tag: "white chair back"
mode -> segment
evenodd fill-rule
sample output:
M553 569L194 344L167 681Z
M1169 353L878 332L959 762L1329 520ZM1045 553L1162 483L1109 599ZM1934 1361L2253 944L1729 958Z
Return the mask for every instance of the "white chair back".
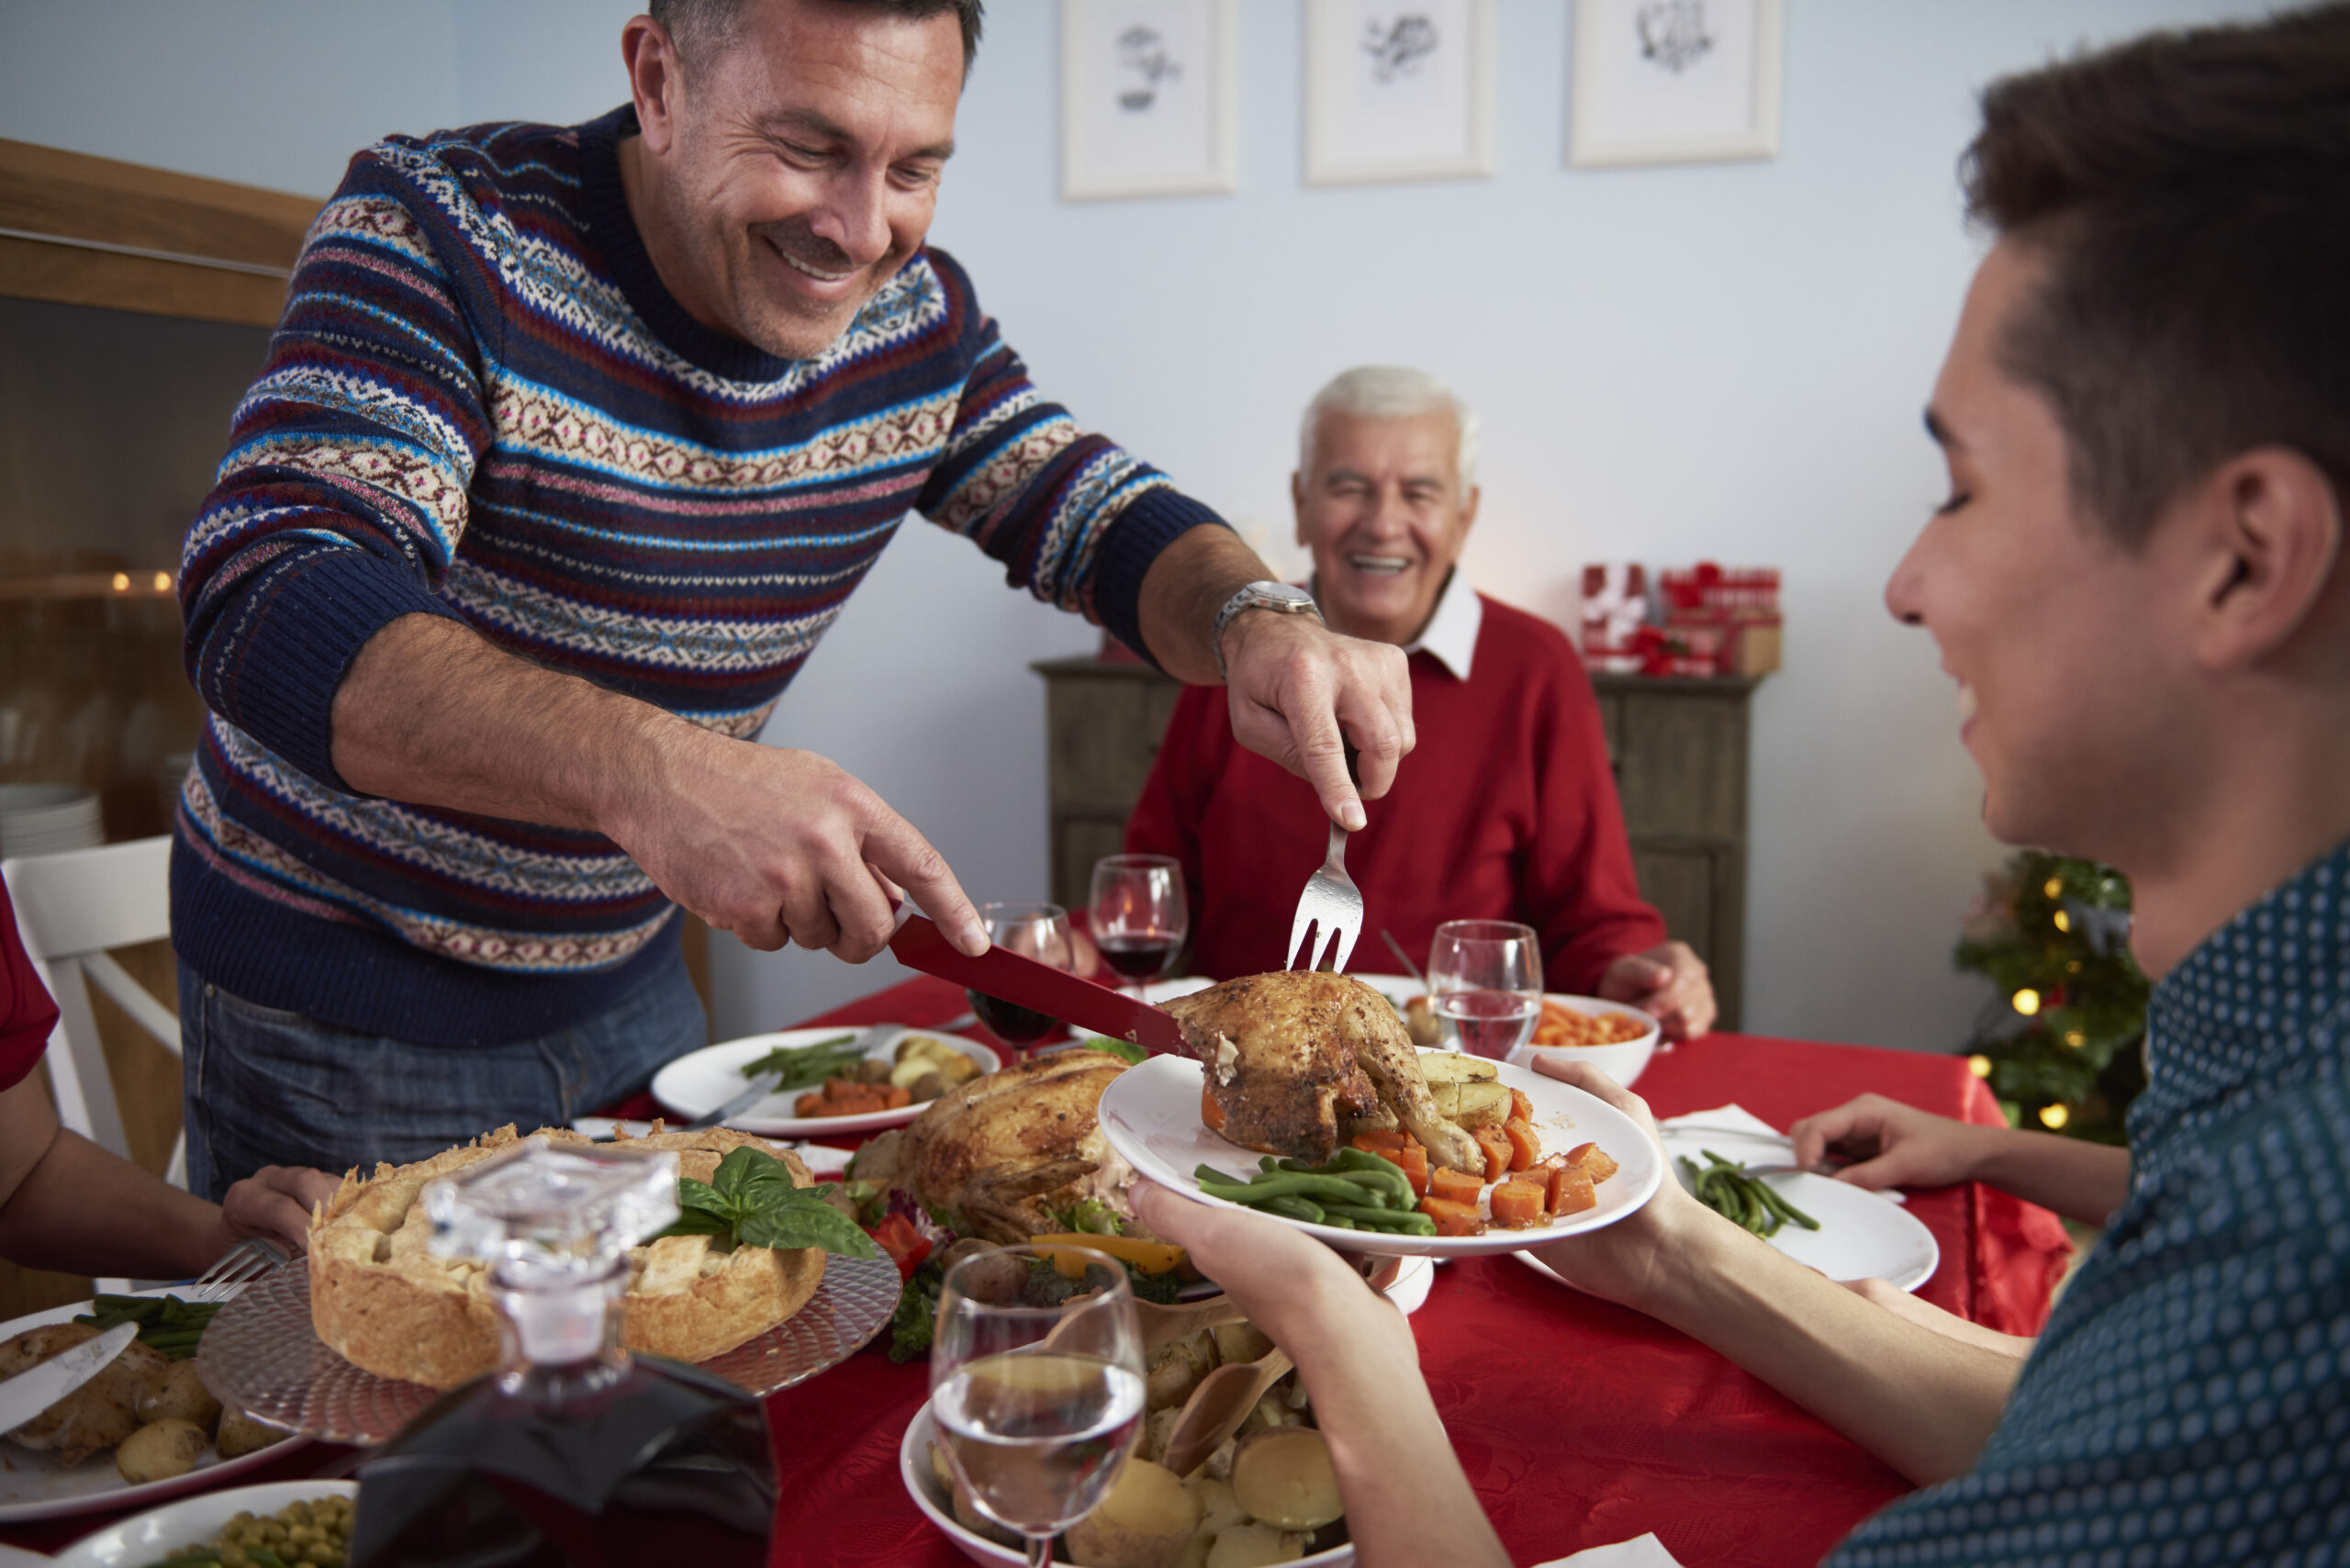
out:
M156 837L87 849L0 860L0 867L26 946L61 1013L46 1061L62 1124L118 1156L129 1158L121 1116L86 989L92 983L176 1056L182 1046L176 1015L128 975L107 952L169 935L168 867L171 839ZM176 1141L166 1180L184 1187L186 1182L185 1133Z

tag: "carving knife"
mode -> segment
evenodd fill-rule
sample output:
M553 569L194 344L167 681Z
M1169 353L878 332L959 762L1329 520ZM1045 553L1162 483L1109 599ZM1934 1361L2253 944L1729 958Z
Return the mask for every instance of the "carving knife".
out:
M139 1331L137 1322L125 1322L67 1350L0 1383L0 1434L26 1424L94 1378L116 1360Z
M953 946L933 922L908 904L901 907L899 928L889 944L894 955L907 966L1004 1002L1035 1010L1061 1022L1137 1045L1152 1054L1190 1055L1179 1025L1169 1013L995 945L981 958L971 958Z

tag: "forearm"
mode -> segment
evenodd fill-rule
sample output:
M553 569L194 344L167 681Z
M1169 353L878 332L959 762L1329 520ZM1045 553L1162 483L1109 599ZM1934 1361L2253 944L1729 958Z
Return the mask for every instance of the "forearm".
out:
M1985 1128L1975 1179L2087 1225L2103 1226L2130 1194L2131 1158L2126 1148L2020 1129Z
M332 712L333 766L354 788L392 800L554 826L610 832L621 791L656 780L676 751L714 740L655 707L508 655L457 622L427 614L395 619L367 642L335 693Z
M1150 654L1169 676L1192 685L1214 685L1221 682L1212 637L1216 614L1236 591L1249 582L1272 579L1272 571L1231 529L1203 524L1181 534L1159 552L1143 580L1139 607L1140 625Z
M1966 1472L1999 1421L2020 1365L2017 1360L1932 1331L1878 1307L1710 1213L1701 1211L1673 1247L1659 1249L1652 1290L1634 1305L1715 1349L1921 1485Z
M218 1207L118 1159L71 1131L58 1131L45 1153L0 1207L0 1254L23 1266L75 1274L178 1279L202 1272L231 1244Z
M1330 1450L1358 1558L1368 1568L1433 1563L1504 1565L1509 1561L1467 1481L1424 1381L1416 1372L1416 1350L1407 1320L1383 1303L1364 1302L1359 1310L1321 1311L1278 1339L1295 1360ZM1354 1295L1366 1294L1351 1277L1341 1284Z

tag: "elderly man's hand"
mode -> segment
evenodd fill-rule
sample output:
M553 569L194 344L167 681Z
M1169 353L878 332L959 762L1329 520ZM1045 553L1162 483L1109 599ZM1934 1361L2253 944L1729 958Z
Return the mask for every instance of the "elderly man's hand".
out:
M1624 1002L1656 1016L1666 1038L1691 1041L1707 1034L1718 1013L1707 966L1684 942L1670 940L1644 952L1622 955L1613 962L1602 979L1598 991L1604 999Z
M1388 792L1401 759L1416 745L1406 655L1398 646L1337 635L1313 619L1259 611L1236 618L1225 642L1230 712L1236 739L1312 783L1327 815L1351 831L1365 825L1361 799L1376 799ZM1360 794L1348 774L1344 750L1348 742L1357 748Z

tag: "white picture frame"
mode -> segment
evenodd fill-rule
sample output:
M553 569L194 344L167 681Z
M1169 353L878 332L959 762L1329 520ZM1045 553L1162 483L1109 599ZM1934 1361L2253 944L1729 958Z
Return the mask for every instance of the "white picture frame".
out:
M1061 196L1074 201L1232 193L1238 189L1237 0L1061 0Z
M1570 96L1568 163L1574 168L1771 159L1779 151L1785 0L1574 0L1573 54Z
M1306 0L1304 181L1313 185L1491 177L1495 168L1498 33L1496 0Z

